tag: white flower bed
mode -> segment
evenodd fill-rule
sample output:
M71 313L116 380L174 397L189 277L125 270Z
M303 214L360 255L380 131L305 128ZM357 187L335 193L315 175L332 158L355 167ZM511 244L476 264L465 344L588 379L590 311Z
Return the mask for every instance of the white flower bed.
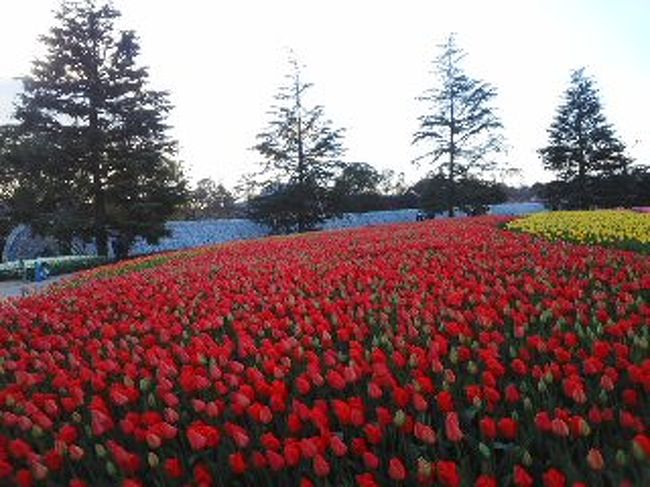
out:
M208 245L235 240L258 238L268 235L268 228L246 219L220 219L218 220L183 221L171 221L166 224L172 235L160 240L158 244L152 246L142 239L137 240L129 252L132 256ZM414 221L419 210L413 209L404 210L380 211L361 213L348 213L338 218L332 218L324 223L323 229L329 230ZM42 253L46 245L44 240L32 235L28 227L22 226L14 230L7 242L4 253L4 260L15 260L21 258L32 258ZM502 215L508 214L517 215L545 211L541 203L517 203L511 204L492 205L490 213ZM88 254L95 252L91 245L79 246L81 253ZM445 214L439 214L441 218Z

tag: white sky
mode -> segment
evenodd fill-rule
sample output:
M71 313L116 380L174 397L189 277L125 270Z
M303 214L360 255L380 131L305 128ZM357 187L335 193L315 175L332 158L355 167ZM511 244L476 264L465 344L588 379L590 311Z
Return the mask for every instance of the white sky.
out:
M410 182L424 175L428 167L415 167L409 162L426 148L411 147L410 141L425 107L415 99L436 79L429 73L438 46L452 30L458 32L458 41L468 54L465 65L468 74L494 84L500 93L496 101L504 124L512 163L523 170L517 184L551 179L542 169L536 150L546 142L546 132L568 82L571 69L583 66L596 78L608 118L636 160L650 164L650 132L647 118L650 108L650 0L477 0L473 1L403 0L390 1L340 0L213 1L207 0L114 0L123 15L122 26L137 31L142 47L141 62L149 67L153 87L169 90L175 109L170 120L175 138L180 142L180 155L192 180L209 176L232 187L244 173L254 170L258 155L249 149L268 120L267 112L287 70L286 49L292 47L306 66L306 80L313 82L312 99L325 107L326 115L338 126L346 127L346 160L369 162L379 169L403 170ZM1 0L0 11L0 120L7 120L18 85L13 79L29 72L31 61L43 51L37 39L51 27L58 0Z

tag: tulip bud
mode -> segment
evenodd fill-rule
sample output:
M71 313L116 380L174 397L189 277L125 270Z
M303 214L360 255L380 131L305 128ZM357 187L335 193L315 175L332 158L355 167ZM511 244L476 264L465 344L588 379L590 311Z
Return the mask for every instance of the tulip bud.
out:
M159 464L159 456L152 452L149 452L147 458L148 463L151 468L156 468Z
M642 446L635 438L632 442L632 452L634 456L637 460L642 461L646 460L647 457L645 452Z
M478 447L481 454L481 455L487 459L491 458L491 451L489 447L484 443L480 442Z
M529 467L532 465L533 461L532 457L528 450L525 450L522 456L522 464L527 467Z
M615 458L618 465L624 467L627 463L627 457L626 453L622 450L618 449L620 450L617 450Z
M433 469L431 463L420 456L417 461L418 467L418 475L425 478L429 478L433 473Z
M33 425L31 429L31 433L34 438L39 438L43 436L43 432L42 428L37 425Z
M100 458L102 458L106 456L107 452L106 448L101 444L95 444L95 451L96 455Z
M134 382L132 378L127 375L128 376L124 376L123 381L124 385L128 387L132 387L134 386Z
M523 401L524 409L527 411L532 411L533 407L531 399L529 397L525 397Z
M148 403L149 407L154 408L156 405L156 398L154 394L153 393L149 393L147 396L147 405Z
M608 400L608 395L606 390L602 389L601 389L598 396L599 402L602 404L606 404Z
M546 383L542 380L540 380L537 385L537 388L540 393L546 392L547 388Z
M78 461L82 459L85 453L83 449L77 445L72 444L68 448L68 453L70 457L73 461Z
M409 358L409 366L412 368L416 368L418 364L418 359L416 355L415 354L411 354Z
M80 413L76 411L72 413L72 420L77 423L79 423L82 421L82 417Z
M393 421L394 423L398 428L403 426L406 421L406 416L405 412L401 409L400 409L395 413Z
M445 369L444 373L445 381L450 384L454 384L456 381L456 376L453 370L449 369Z
M477 408L477 409L481 407L482 406L482 402L480 398L477 396L476 395L473 399L473 406Z
M467 367L467 369L470 374L474 375L478 372L478 368L476 363L473 361L469 361Z
M148 378L141 378L139 382L139 389L143 392L145 392L149 390L151 384L151 380Z
M452 364L457 364L458 360L458 354L456 348L452 348L449 353L449 359Z
M548 384L554 383L553 382L554 378L552 373L549 370L544 376L544 381Z
M39 462L37 462L32 465L32 469L34 476L37 480L43 480L47 477L48 473L48 468L44 465Z
M589 465L593 470L602 470L605 466L603 458L601 452L597 449L593 448L589 450L586 458Z
M147 433L145 438L148 445L150 449L156 449L160 447L162 443L162 442L161 438L157 435L153 433Z
M106 462L106 469L107 473L111 476L115 476L118 473L117 470L116 466L111 461L107 461L109 462Z

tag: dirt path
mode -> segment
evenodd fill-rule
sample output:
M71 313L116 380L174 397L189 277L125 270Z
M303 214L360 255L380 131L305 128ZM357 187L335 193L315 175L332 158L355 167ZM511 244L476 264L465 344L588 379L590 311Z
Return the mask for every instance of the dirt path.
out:
M70 275L60 275L51 277L44 281L39 282L21 281L23 280L4 281L0 282L0 299L11 297L18 297L41 292L46 289L52 284Z

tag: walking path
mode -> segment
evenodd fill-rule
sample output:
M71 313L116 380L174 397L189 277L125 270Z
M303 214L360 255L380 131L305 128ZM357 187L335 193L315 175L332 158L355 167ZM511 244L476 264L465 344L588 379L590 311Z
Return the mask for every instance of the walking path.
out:
M64 274L51 277L44 281L38 282L24 281L20 280L4 281L0 281L0 300L10 297L15 297L24 296L41 292L54 283L69 275L70 274Z

